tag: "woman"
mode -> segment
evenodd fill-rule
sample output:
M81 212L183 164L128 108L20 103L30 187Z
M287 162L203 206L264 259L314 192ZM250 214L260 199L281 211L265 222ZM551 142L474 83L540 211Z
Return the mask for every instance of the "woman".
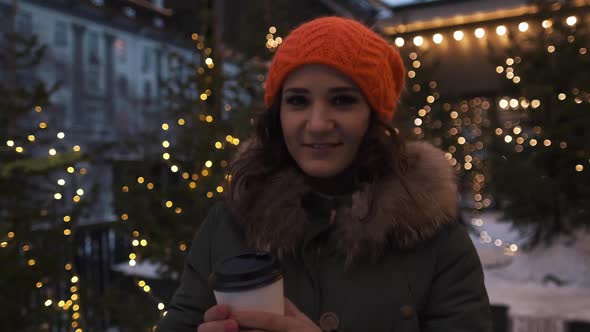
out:
M213 207L194 239L181 283L158 330L212 332L248 330L282 332L333 331L491 331L490 312L480 261L464 227L457 222L457 191L453 172L442 152L425 143L402 143L390 125L404 84L405 70L398 52L384 40L361 24L348 19L328 17L314 20L300 26L287 37L275 55L265 84L265 102L269 109L258 118L256 138L244 147L233 163L227 201ZM216 260L253 248L270 251L279 257L285 270L286 316L267 313L231 311L228 307L217 304L206 281Z

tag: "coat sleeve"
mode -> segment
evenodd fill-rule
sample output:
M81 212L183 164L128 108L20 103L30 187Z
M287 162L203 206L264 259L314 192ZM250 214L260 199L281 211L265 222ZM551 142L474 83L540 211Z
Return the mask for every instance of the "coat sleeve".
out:
M431 285L429 300L421 318L421 331L426 332L444 331L449 332L492 332L491 312L487 292L485 288L483 270L478 254L468 234L466 227L462 225L455 225L443 231L436 241L434 254L436 258L434 278Z
M168 307L167 313L162 319L158 325L157 332L196 332L198 327L203 321L203 316L205 311L216 303L212 291L209 289L207 281L212 268L212 239L216 231L218 220L218 210L220 206L216 205L211 210L199 228L193 239L192 245L187 258L179 287L174 294Z

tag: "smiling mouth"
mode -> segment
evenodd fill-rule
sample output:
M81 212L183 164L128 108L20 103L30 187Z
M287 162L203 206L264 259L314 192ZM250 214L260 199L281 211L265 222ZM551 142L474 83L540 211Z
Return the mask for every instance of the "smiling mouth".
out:
M314 143L310 144L301 144L305 147L316 149L322 149L333 148L341 145L344 143Z

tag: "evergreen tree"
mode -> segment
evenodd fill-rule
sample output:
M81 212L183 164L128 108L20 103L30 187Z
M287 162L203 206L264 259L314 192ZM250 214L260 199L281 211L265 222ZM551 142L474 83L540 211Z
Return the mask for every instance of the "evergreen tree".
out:
M72 320L62 314L78 310L73 308L78 302L76 298L58 302L65 294L76 293L69 287L77 285L74 278L72 229L68 222L76 219L80 205L67 203L63 186L69 179L65 173L63 182L55 183L56 175L67 172L60 171L81 159L82 155L74 150L64 151L67 147L60 139L62 135L46 113L50 108L50 97L58 88L58 84L48 86L34 73L44 56L45 47L39 44L36 36L9 31L0 36L0 143L0 245L0 265L4 267L0 279L0 298L2 305L0 312L0 331L38 331L49 330L51 323L69 324Z
M506 218L512 221L516 227L529 236L529 245L535 245L549 241L562 234L569 234L575 230L590 227L590 163L590 133L587 129L590 124L590 114L588 110L590 99L590 61L587 48L590 43L589 26L585 15L579 15L574 1L532 1L539 9L527 32L510 36L511 43L504 53L495 52L493 58L500 74L507 77L504 85L507 97L500 101L501 110L492 118L497 120L495 150L493 162L493 185L496 199Z
M222 66L213 61L211 48L206 47L205 38L194 34L193 39L198 53L188 58L182 54L170 54L171 61L177 65L170 76L162 82L161 87L165 92L165 118L160 127L147 133L142 143L147 154L139 161L122 161L116 163L116 208L121 217L120 228L129 238L130 247L129 262L131 266L147 264L157 267L158 276L164 280L150 280L134 278L134 289L120 289L105 296L105 304L116 315L114 324L135 329L150 327L157 322L165 310L164 304L170 296L183 269L187 251L196 230L212 206L221 198L227 182L228 164L231 156L250 132L253 113L251 107L258 107L261 100L261 68L249 62L237 63L225 62L223 70L215 71L215 66ZM142 309L124 307L137 301L142 304ZM222 91L216 91L214 87L221 80ZM152 287L156 284L167 284L172 286ZM125 298L127 302L120 302L119 298ZM219 110L216 105L223 105ZM146 296L152 300L145 301Z

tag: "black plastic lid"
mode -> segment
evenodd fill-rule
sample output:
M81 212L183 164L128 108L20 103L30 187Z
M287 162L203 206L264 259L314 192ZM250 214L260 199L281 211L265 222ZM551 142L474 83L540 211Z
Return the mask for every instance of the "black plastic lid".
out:
M273 283L283 277L283 271L277 259L271 254L267 252L254 251L223 259L216 263L214 269L209 278L209 284L211 288L217 291L229 292L249 290L265 286Z

